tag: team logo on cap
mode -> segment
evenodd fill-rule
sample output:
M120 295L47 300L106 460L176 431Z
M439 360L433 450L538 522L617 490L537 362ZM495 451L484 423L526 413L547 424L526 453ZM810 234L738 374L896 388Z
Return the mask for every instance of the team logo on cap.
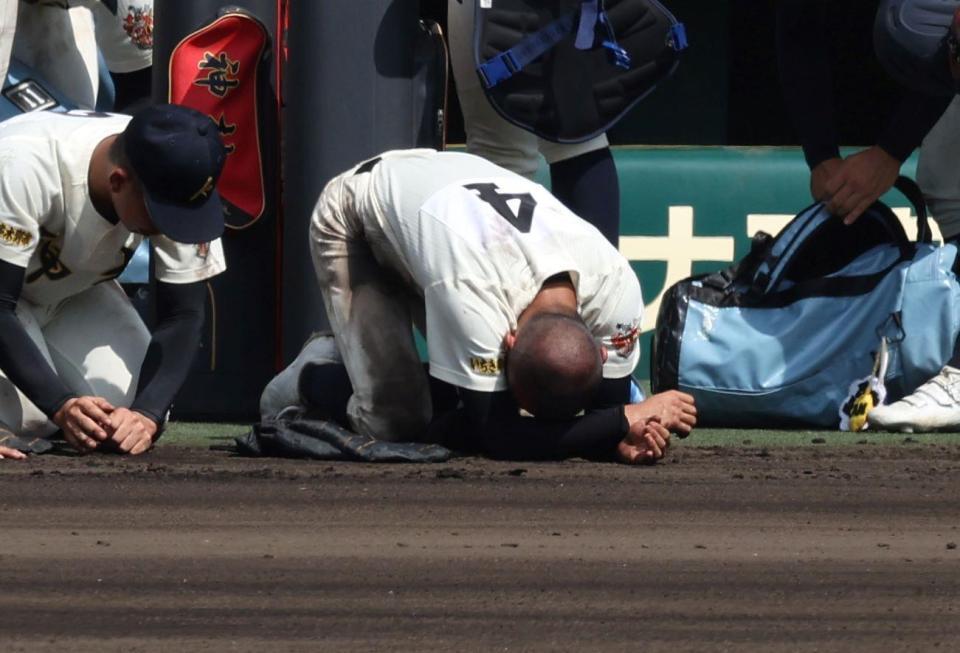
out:
M200 198L206 199L214 189L215 184L213 178L208 176L202 187L189 198L189 202L193 202Z

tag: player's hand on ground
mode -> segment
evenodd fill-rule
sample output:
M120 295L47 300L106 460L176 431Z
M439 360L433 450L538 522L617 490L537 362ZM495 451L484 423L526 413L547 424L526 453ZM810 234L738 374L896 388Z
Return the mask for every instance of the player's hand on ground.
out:
M108 439L109 435L107 430L110 424L110 414L114 409L112 405L101 397L89 396L68 399L53 416L52 420L62 431L67 442L78 451L87 452L95 450L100 443Z
M671 390L662 393L656 394L637 404L629 404L624 407L625 415L631 428L638 423L642 425L652 419L656 419L666 430L685 438L696 425L697 415L694 399L691 395L675 390Z
M654 418L644 422L639 422L632 427L625 438L618 444L617 455L619 461L628 464L649 464L663 458L666 453L670 443L671 433Z
M827 209L834 215L843 217L844 223L850 225L878 199L893 186L899 174L901 163L877 145L847 157L827 182L825 188L828 198Z
M0 460L5 459L25 460L28 456L18 450L3 446L0 446Z
M828 181L841 169L844 160L838 156L825 160L820 163L811 170L810 188L812 197L815 201L820 202L828 200L829 196L826 189Z
M159 426L151 419L141 413L125 408L117 408L110 415L110 444L119 452L133 455L137 455L148 451L152 446Z

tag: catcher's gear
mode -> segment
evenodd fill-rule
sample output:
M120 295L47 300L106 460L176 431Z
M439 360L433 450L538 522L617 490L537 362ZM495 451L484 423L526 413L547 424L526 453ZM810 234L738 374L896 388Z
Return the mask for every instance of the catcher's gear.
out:
M956 88L950 70L948 54L948 36L955 13L960 6L960 0L881 0L876 16L874 27L874 45L877 56L883 66L896 81L904 86L930 95L941 96L955 94Z
M378 440L372 437L353 433L333 422L308 418L303 411L294 408L282 412L276 419L256 424L249 433L234 440L240 454L251 456L265 456L371 462L412 462L417 463L442 462L452 457L452 452L441 445L410 442L401 443Z
M48 453L53 447L53 444L48 440L41 438L26 438L17 436L5 429L0 428L0 446L17 450L23 453L38 454Z
M478 73L491 103L505 119L548 140L564 143L582 142L604 132L676 69L680 52L688 46L684 27L657 0L496 0L477 3L475 26L475 55Z

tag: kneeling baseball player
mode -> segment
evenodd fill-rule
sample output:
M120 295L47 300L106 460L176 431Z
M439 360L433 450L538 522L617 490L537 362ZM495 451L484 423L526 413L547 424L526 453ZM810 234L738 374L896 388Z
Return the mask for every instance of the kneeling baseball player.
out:
M216 186L226 155L216 125L206 116L185 107L162 105L143 110L134 117L78 112L63 114L37 111L0 123L0 434L0 458L21 458L36 442L61 430L66 441L80 452L109 450L137 455L148 450L158 436L170 404L186 376L198 346L206 297L205 280L226 270L222 250L223 212ZM151 335L116 280L144 237L151 237L157 280L157 327Z
M543 187L483 159L463 153L410 150L385 153L338 176L325 187L311 219L310 244L325 306L352 388L345 419L354 431L384 440L458 442L486 454L505 459L551 459L579 456L648 463L665 455L672 432L686 436L697 422L692 396L672 391L629 405L631 374L639 358L637 342L643 304L638 280L630 265L598 230L570 212ZM444 413L432 407L430 388L411 333L415 323L427 337L430 376L456 389L455 411Z

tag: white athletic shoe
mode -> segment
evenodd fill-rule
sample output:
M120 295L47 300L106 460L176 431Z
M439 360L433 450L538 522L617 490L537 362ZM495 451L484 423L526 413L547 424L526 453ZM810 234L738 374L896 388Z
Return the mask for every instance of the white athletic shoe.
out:
M960 430L960 369L945 365L938 375L919 387L911 394L892 404L879 406L869 412L867 419L871 429L908 432L925 432L943 430Z

